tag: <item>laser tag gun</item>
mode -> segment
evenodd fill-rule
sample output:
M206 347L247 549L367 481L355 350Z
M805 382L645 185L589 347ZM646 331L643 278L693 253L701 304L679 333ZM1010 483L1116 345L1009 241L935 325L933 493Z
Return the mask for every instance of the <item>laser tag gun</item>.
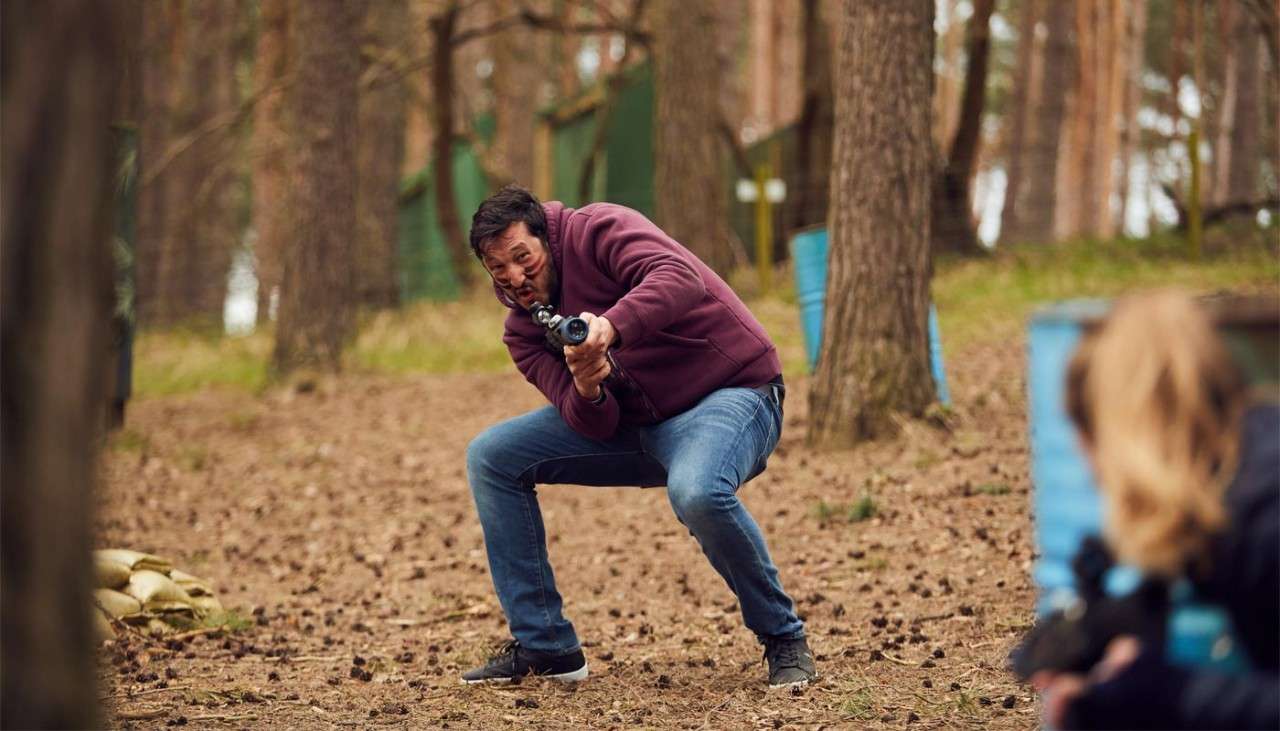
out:
M1084 674L1101 660L1110 642L1121 635L1133 635L1145 640L1152 638L1153 631L1161 634L1168 608L1169 590L1166 582L1145 578L1133 591L1122 596L1109 596L1104 589L1104 578L1115 562L1104 543L1096 535L1085 538L1072 564L1078 597L1071 605L1054 611L1037 622L1010 656L1013 670L1024 683L1040 670Z
M547 330L546 336L547 342L554 346L558 350L564 346L577 345L585 341L587 337L589 329L588 323L581 317L566 317L555 314L554 308L534 302L531 308L532 319Z

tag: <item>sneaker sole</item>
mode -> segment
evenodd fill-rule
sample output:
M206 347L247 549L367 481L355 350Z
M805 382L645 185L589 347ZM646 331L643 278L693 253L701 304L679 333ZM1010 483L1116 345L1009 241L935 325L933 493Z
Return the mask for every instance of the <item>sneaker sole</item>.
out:
M813 678L789 683L777 684L769 684L768 686L770 690L792 689L795 688L803 689L812 683L818 680L817 675Z
M564 682L580 682L586 679L589 673L587 664L584 663L582 667L576 670L565 673L538 675L532 677L542 678ZM507 677L503 678L492 678L473 680L462 679L461 683L469 685L498 684L507 684L511 683L516 679Z

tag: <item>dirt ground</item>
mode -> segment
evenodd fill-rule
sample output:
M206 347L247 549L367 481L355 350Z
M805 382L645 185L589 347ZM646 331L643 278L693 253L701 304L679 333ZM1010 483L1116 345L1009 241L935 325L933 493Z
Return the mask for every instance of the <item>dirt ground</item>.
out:
M1032 728L1038 725L1037 701L1004 667L1008 651L1032 618L1032 543L1022 341L947 355L957 422L949 429L909 422L901 438L829 457L806 449L807 383L791 383L783 437L767 471L740 492L765 532L785 585L805 619L822 678L801 693L767 691L761 647L742 625L733 597L673 515L662 490L557 486L539 488L559 587L585 646L592 676L576 687L535 680L503 688L463 686L457 679L508 635L488 575L481 534L463 474L467 440L494 421L540 405L541 397L516 374L399 378L347 376L304 393L278 390L261 396L220 392L138 402L105 459L97 545L150 551L212 581L224 604L251 620L249 628L166 643L130 635L105 645L99 655L105 721L115 728L204 727L326 729L334 727L475 728ZM867 492L876 501L877 516L854 522L845 509Z

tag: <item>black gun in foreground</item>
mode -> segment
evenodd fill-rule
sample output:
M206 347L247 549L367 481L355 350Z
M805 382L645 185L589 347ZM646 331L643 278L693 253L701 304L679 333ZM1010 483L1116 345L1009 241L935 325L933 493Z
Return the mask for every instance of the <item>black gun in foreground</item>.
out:
M570 345L577 345L583 342L587 338L589 327L586 321L578 316L567 317L556 315L553 308L534 301L531 308L531 314L534 322L546 328L548 342L558 348Z
M1161 634L1168 601L1167 585L1157 580L1145 580L1131 593L1118 597L1107 596L1103 586L1104 576L1114 563L1105 545L1096 537L1086 538L1072 564L1079 599L1069 607L1055 611L1037 622L1010 656L1013 670L1023 682L1042 670L1085 674L1101 660L1111 640L1123 635L1134 635L1144 639L1152 639L1153 632Z

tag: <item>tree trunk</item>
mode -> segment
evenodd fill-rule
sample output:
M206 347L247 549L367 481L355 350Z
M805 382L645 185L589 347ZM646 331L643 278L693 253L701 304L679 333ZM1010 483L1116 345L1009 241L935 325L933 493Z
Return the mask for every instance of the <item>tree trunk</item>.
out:
M95 689L94 640L91 624L91 512L110 348L112 289L112 197L116 170L110 125L121 60L121 3L87 3L70 12L59 3L7 2L0 7L0 96L3 100L0 182L0 351L0 471L5 485L0 498L0 594L2 682L0 686L0 724L5 728L101 728Z
M538 38L526 28L516 27L498 34L491 42L495 65L493 79L494 85L496 128L493 144L497 167L507 173L513 180L493 182L515 182L527 187L532 187L534 172L534 132L537 123L538 91L542 75L539 70L540 64L530 62L540 57ZM499 17L506 17L517 5L511 0L504 0L499 6ZM607 44L603 44L603 58L609 58Z
M718 135L720 74L717 65L706 58L705 44L715 29L715 8L706 0L684 3L673 0L657 1L654 22L656 33L654 54L656 110L654 125L655 158L655 197L657 222L672 237L683 244L719 274L726 276L733 263L728 226L728 199L722 177L721 144Z
M1123 124L1120 141L1121 152L1120 171L1118 179L1120 203L1118 211L1120 232L1124 234L1130 208L1130 186L1131 171L1142 136L1142 130L1137 119L1142 100L1142 79L1145 69L1146 34L1148 13L1148 0L1133 0L1127 20L1129 24L1127 56L1127 66L1124 70Z
M476 265L460 223L452 172L452 154L454 139L454 109L455 95L452 40L456 30L460 9L455 0L451 0L446 8L430 22L434 45L431 72L433 91L433 188L437 217L456 273L465 289L476 281Z
M283 87L262 95L255 106L251 145L253 191L252 218L256 236L254 243L255 269L258 281L257 322L266 323L269 318L272 294L279 292L282 277L283 255L290 232L290 216L285 207L288 187L286 158L291 148L288 140L286 94ZM261 16L253 76L255 90L260 91L281 85L288 75L292 55L289 28L289 0L261 0L260 9Z
M946 164L934 182L932 245L933 253L975 254L983 251L976 234L972 210L971 184L980 141L982 116L985 105L985 93L990 42L990 20L994 7L994 0L974 0L974 11L969 21L966 36L966 54L968 61L960 115Z
M404 152L405 92L402 79L389 80L378 75L389 76L397 53L406 46L408 30L408 0L382 0L364 6L362 77L374 81L359 91L357 170L357 235L356 258L357 303L374 308L394 307L399 304L398 253L400 167Z
M1226 191L1221 202L1224 206L1257 200L1261 163L1265 155L1261 143L1262 87L1262 54L1260 29L1253 16L1247 12L1237 12L1232 43L1235 49L1236 61L1234 80L1235 90L1228 157L1231 162L1224 180ZM1274 75L1269 81L1274 84Z
M1039 0L1023 0L1019 5L1020 18L1017 57L1009 112L1005 115L1010 126L1007 141L1007 174L1004 201L1001 214L1000 243L1016 242L1020 224L1019 217L1022 205L1024 166L1032 131L1027 122L1036 97L1033 93L1034 69L1033 61L1036 56L1036 29L1041 10Z
M299 368L340 369L342 351L353 332L354 271L352 266L355 232L355 188L351 173L355 166L357 92L359 69L358 32L351 6L343 0L310 0L292 5L296 13L297 75L288 95L294 146L289 203L293 234L286 249L273 366L282 375Z
M918 414L932 401L935 393L928 360L927 319L929 305L931 200L934 170L930 104L933 84L934 0L844 0L837 64L835 116L830 244L823 346L811 389L809 443L820 448L844 448L894 431L894 412Z
M178 50L180 6L175 4L145 6L142 13L141 112L139 118L139 151L140 183L138 193L137 242L135 250L135 299L138 320L143 323L159 322L162 308L161 271L166 252L172 211L169 203L170 175L157 169L163 153L172 143L175 132L171 113L173 90L178 78L174 66Z
M834 106L832 87L831 48L829 27L822 15L821 0L804 0L803 7L804 48L803 65L804 96L797 134L797 166L799 189L794 192L795 200L791 207L789 228L793 230L814 224L826 222L829 200L830 168Z
M236 103L234 37L238 4L227 2L192 2L182 6L185 51L182 58L172 113L176 123L175 142L194 137L194 142L173 157L167 174L171 221L159 275L161 299L158 318L163 325L184 322L213 326L221 323L232 250L235 244L235 219L233 211L234 157L231 152L234 142L229 123L210 133L205 129L233 110ZM170 151L156 150L167 159Z
M1074 14L1074 0L1054 0L1047 3L1044 22L1047 32L1043 51L1038 98L1032 117L1033 131L1026 155L1025 173L1026 187L1025 205L1021 206L1018 227L1008 234L1012 241L1049 242L1053 240L1056 215L1056 191L1062 125L1066 110L1064 89L1069 88L1075 69L1071 30Z

